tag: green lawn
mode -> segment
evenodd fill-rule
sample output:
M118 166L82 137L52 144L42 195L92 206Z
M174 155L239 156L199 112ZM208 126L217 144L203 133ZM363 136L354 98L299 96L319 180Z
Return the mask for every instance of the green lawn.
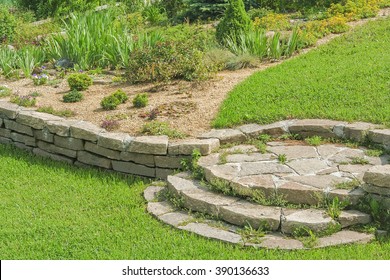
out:
M254 74L242 83L235 87L224 102L217 117L213 123L214 127L227 127L254 122L261 124L271 123L280 120L294 118L324 118L349 121L364 121L390 125L390 17L386 19L371 22L342 37L337 38L328 44L299 57L294 58L279 65Z
M145 201L141 195L147 183L137 178L129 178L96 170L82 169L35 157L8 146L0 145L0 259L390 259L390 242L382 243L376 242L366 245L359 245L302 251L261 250L241 247L203 238L183 231L176 230L166 225L162 224L145 212Z

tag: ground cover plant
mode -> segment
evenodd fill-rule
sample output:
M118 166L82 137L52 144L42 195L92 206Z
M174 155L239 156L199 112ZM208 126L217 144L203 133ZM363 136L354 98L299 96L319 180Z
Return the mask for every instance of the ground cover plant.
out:
M376 241L369 244L300 251L266 250L234 246L223 242L211 240L192 234L174 229L157 221L145 211L146 202L141 196L148 182L134 177L123 177L117 174L104 172L93 169L81 169L61 163L35 157L9 146L0 145L0 172L2 176L0 183L0 220L2 225L0 229L0 259L244 259L390 259L390 245L388 241L380 242ZM28 178L23 174L29 174Z
M390 125L389 114L390 116L388 76L390 61L390 18L368 23L354 32L342 37L337 38L328 44L301 56L253 75L235 88L224 102L218 115L214 122L214 127L223 127L252 122L263 123L271 123L278 120L293 118L324 118L348 121L364 121Z

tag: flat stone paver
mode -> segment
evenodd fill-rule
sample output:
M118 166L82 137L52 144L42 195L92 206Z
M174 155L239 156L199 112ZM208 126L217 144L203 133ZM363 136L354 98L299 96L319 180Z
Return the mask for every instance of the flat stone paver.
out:
M344 244L357 243L363 243L361 244L367 243L373 240L375 235L371 234L363 233L352 231L347 230L343 230L343 231L338 232L330 236L319 238L318 243L315 247L319 248L323 247L340 245Z
M251 163L245 162L240 165L239 174L237 175L241 177L246 176L252 175L267 174L285 174L294 173L294 172L291 168L286 165L281 164L274 162L255 162Z
M323 211L325 210L310 209L306 209L304 210L297 210L293 211L282 218L282 222L281 229L283 233L287 233L291 234L295 230L300 227L306 227L310 229L315 232L325 231L329 226L337 223Z
M280 155L282 154L286 155L287 159L288 160L304 158L316 158L319 156L318 155L315 148L310 146L305 146L295 145L297 146L291 145L293 146L279 146L269 147L268 150L276 154L276 155Z
M220 240L231 243L238 243L242 242L241 236L238 234L234 233L224 230L213 227L203 223L189 223L188 225L178 227L181 229L196 233L202 236L215 239Z
M306 185L315 187L321 189L331 189L341 183L350 181L349 179L335 176L333 175L315 175L313 176L292 176L286 177L286 180L290 180L296 182Z
M290 167L296 172L300 175L313 175L320 171L327 169L329 166L326 161L325 161L315 158L311 159L299 159L293 160L285 164Z

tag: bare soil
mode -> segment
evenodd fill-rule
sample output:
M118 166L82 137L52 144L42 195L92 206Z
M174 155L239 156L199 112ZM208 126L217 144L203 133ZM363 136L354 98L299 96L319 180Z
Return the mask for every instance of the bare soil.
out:
M172 128L191 136L196 136L211 129L211 122L216 115L222 102L236 85L254 73L281 63L281 62L266 62L255 68L251 68L234 71L223 71L218 73L215 78L208 81L200 82L175 81L166 85L145 84L133 85L124 83L118 84L112 82L114 75L110 74L93 76L95 82L84 94L85 98L80 103L62 103L62 96L70 90L65 79L60 80L58 84L35 86L31 79L9 80L0 77L0 86L5 85L12 89L13 94L26 95L37 92L41 95L37 97L37 107L50 106L57 110L71 110L75 112L75 116L70 118L88 121L100 126L105 119L118 119L120 126L119 131L126 132L132 135L139 135L143 125L148 122L151 111L157 112L156 120L167 122ZM118 89L122 89L129 95L129 101L112 111L105 111L101 109L100 102L104 96L111 94ZM137 109L132 106L131 100L137 93L149 93L149 103L145 108ZM332 34L318 41L317 46L324 44L338 35ZM381 11L377 18L390 15L390 7ZM363 20L351 23L352 27L360 25L369 20ZM56 75L51 75L49 79L54 80ZM305 53L311 49L307 49L300 52Z

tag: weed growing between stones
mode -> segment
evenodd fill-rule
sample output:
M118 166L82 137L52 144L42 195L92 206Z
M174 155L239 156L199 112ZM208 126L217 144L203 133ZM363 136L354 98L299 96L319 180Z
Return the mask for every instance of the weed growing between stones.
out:
M355 179L354 179L351 181L339 183L334 185L334 188L339 189L344 189L351 190L361 185L361 182L359 180Z
M351 164L358 165L362 165L369 164L369 161L368 160L361 157L353 157L351 163Z
M167 189L165 189L158 194L158 199L160 199L163 201L165 200L169 202L177 209L183 209L184 207L184 199L182 196L178 195L175 194Z
M293 230L292 235L295 238L299 240L303 243L304 247L308 248L312 248L318 244L318 238L316 234L310 229L308 227L300 226L302 227L297 227Z
M366 195L363 199L361 199L357 207L359 211L361 211L370 214L373 220L372 226L380 230L387 230L389 235L390 227L390 209L386 208L383 202L377 200L370 195Z
M194 149L191 155L191 159L183 159L181 160L181 164L184 170L190 172L193 178L200 180L203 180L204 178L204 173L203 168L199 166L198 162L201 156L201 154L199 150L198 149Z
M286 154L279 154L278 156L278 160L280 164L285 164L287 162L287 158Z
M266 196L263 191L259 190L255 190L254 192L253 190L250 200L259 204L266 206L286 206L288 203L284 196L275 192L273 192L270 196Z
M309 137L305 139L305 142L310 145L313 146L318 146L322 144L323 142L322 138L319 136L311 136L313 137Z
M327 213L332 219L336 220L338 219L340 215L342 210L349 205L350 205L350 202L348 200L340 201L338 197L337 196L332 199L333 200L328 200L327 203Z
M369 150L365 150L365 154L366 156L375 157L379 157L383 155L384 153L384 151L380 149L367 149Z
M250 243L259 244L262 242L262 238L264 237L266 233L270 231L270 227L268 223L264 220L260 225L258 229L254 229L251 225L251 224L247 222L247 224L243 229L239 229L236 233L240 234L242 239L244 243Z
M227 156L230 154L226 151L225 151L219 154L219 160L218 164L223 165L221 164L226 164L227 162Z

